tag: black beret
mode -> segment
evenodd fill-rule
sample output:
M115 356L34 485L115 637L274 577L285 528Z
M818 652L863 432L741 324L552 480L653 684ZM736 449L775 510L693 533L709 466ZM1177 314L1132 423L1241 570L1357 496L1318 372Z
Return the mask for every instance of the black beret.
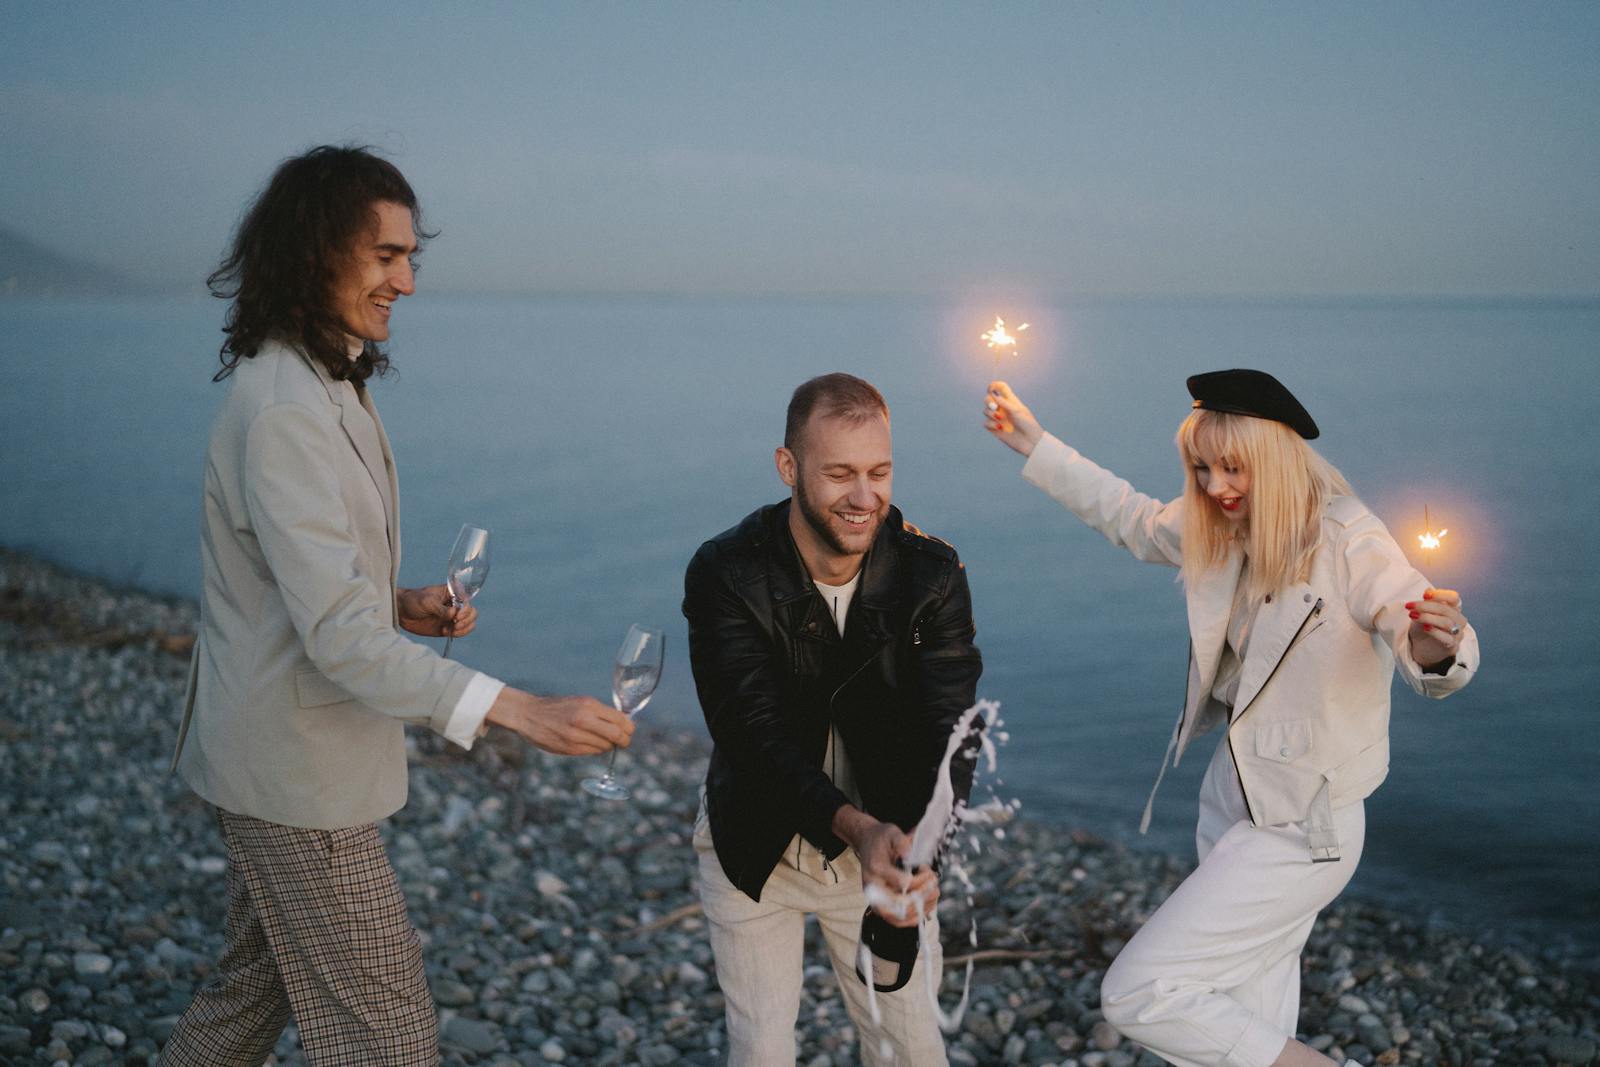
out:
M1187 379L1187 387L1194 400L1193 407L1228 413L1246 415L1283 422L1307 440L1319 437L1319 429L1310 415L1289 390L1270 374L1252 369L1230 369L1193 375Z

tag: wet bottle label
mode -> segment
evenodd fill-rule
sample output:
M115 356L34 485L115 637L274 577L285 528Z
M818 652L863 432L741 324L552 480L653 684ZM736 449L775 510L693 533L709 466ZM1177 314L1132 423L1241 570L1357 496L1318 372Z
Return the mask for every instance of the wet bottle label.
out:
M869 907L865 912L861 928L860 941L867 949L872 972L871 981L877 992L893 992L905 986L910 979L917 958L919 946L919 930L917 926L903 927L892 926ZM859 956L857 962L857 977L864 982L868 981L867 975L862 972Z

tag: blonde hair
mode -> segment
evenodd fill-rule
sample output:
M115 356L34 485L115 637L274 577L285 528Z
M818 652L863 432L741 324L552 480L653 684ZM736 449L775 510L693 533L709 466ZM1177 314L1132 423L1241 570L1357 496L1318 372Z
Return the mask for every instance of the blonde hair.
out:
M1232 544L1241 539L1250 564L1247 594L1256 599L1308 578L1313 556L1321 540L1321 519L1331 497L1354 494L1346 478L1285 423L1263 418L1195 408L1180 426L1175 439L1186 469L1182 575L1187 585L1224 561ZM1248 508L1242 535L1201 488L1195 466L1216 459L1249 473Z

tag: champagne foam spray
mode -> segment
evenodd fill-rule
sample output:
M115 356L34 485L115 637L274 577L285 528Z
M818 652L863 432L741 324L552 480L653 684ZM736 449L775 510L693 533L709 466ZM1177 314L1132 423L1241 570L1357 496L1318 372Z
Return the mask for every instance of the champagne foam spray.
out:
M990 785L990 800L976 808L956 800L950 764L958 753L980 761L992 778L997 768L997 745L1005 743L1009 736L1000 730L999 702L981 699L960 716L952 731L935 778L933 795L914 832L905 863L912 871L942 859L945 872L954 876L966 892L968 909L973 915L968 941L976 949L978 938L971 879L962 862L960 832L965 827L993 826L997 838L1005 835L999 824L1009 821L1021 803L999 800ZM943 1011L938 999L939 979L927 961L933 959L932 928L924 922L926 903L921 894L896 894L872 883L863 890L868 905L900 918L917 915L925 990L942 1031L951 1034L959 1028L968 1005L974 960L967 959L960 1000L950 1012ZM874 984L868 981L868 1006L874 1022L882 1022ZM870 954L864 943L858 946L859 962L865 974L871 974ZM965 835L965 843L977 851L980 844L977 833ZM893 1055L886 1042L880 1051L885 1058Z

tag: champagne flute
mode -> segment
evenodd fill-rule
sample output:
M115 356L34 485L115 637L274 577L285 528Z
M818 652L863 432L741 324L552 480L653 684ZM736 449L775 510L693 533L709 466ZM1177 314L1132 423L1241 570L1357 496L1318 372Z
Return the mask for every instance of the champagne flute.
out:
M457 536L447 566L447 582L453 606L458 608L466 606L480 591L490 571L489 530L464 524ZM443 655L449 657L454 633L447 637Z
M613 669L613 705L631 718L644 708L649 701L659 681L663 663L664 635L660 630L648 629L633 623L629 629L617 654ZM584 779L580 784L587 793L604 799L624 800L629 798L631 792L612 777L617 753L613 748L606 772L602 777Z

